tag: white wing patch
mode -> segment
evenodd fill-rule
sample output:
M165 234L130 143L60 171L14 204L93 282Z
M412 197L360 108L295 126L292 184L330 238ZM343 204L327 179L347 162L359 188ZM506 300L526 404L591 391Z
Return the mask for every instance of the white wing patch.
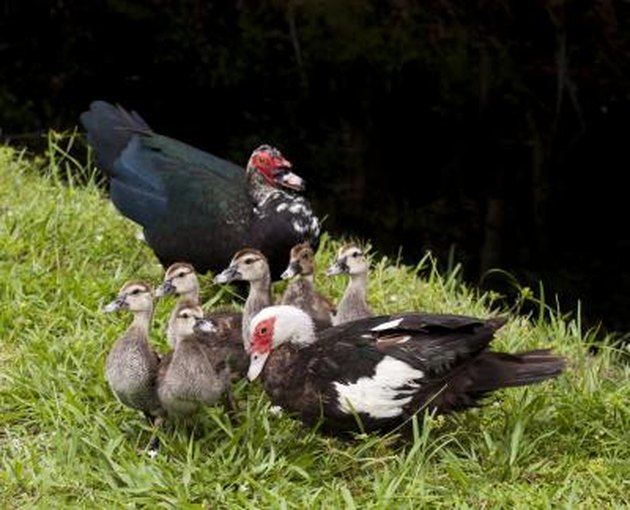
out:
M362 377L353 383L344 384L337 382L333 383L338 394L338 402L340 410L348 414L363 412L374 418L389 418L401 415L404 406L411 401L412 395L420 385L415 380L423 377L423 372L413 368L407 364L390 356L385 356L376 366L374 375L370 377Z
M276 212L281 212L285 210L289 207L287 203L285 202L281 202L276 208Z
M403 321L403 317L398 319L392 320L378 325L372 328L371 327L371 331L380 331L390 329L392 329L398 326Z

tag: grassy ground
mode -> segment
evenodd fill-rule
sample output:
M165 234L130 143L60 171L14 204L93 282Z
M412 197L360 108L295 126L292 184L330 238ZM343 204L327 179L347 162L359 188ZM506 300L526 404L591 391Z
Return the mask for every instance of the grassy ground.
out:
M630 371L609 347L594 356L588 354L589 335L576 324L541 307L541 316L530 320L511 313L511 321L500 331L494 346L508 351L550 346L570 359L567 373L557 380L523 389L510 389L496 394L487 407L443 419L420 418L424 425L412 442L401 446L394 438L360 437L351 443L318 436L285 416L273 415L258 385L238 384L235 395L240 405L240 423L231 426L220 406L203 412L193 432L181 427L162 435L164 446L159 458L151 460L142 452L151 433L140 417L113 399L102 374L107 351L128 323L128 317L101 315L98 307L112 298L125 280L139 277L158 283L162 271L148 247L134 238L137 227L122 217L95 186L79 187L62 185L59 178L73 162L60 154L51 162L31 162L6 147L0 150L0 508L116 508L120 507L211 508L409 508L429 507L518 508L572 507L597 508L630 506ZM369 298L376 311L425 310L486 316L500 312L493 308L492 296L480 296L460 284L456 274L439 276L428 257L413 268L375 257ZM158 348L165 350L164 327L171 302L158 305L153 340ZM204 299L228 302L232 297L203 278ZM346 281L320 278L321 289L338 298ZM321 269L329 262L338 243L327 239L317 258ZM33 166L49 167L49 177L38 177Z

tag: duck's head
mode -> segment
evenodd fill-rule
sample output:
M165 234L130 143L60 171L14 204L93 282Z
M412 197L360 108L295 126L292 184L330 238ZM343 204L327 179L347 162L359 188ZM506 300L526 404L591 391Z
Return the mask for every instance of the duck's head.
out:
M309 345L315 341L314 323L311 317L304 311L296 307L287 305L276 305L265 308L254 316L250 324L250 365L247 376L251 380L256 379L262 371L267 360L273 349L285 343L290 343L302 346Z
M174 332L176 339L180 339L198 332L205 333L212 333L216 331L215 325L209 320L204 317L203 309L199 306L183 306L178 311L175 317L174 324Z
M303 179L291 171L292 166L290 162L283 156L279 150L268 145L261 145L253 151L247 165L247 175L251 179L259 176L265 182L272 187L281 188L286 188L295 191L303 191L305 187L305 183Z
M153 308L153 294L152 287L147 283L143 281L131 281L124 284L120 290L115 300L104 306L102 310L108 313L123 310L128 310L132 312L151 312Z
M330 266L326 272L327 276L342 274L355 275L368 273L369 268L369 264L362 250L358 245L351 243L340 248L334 263Z
M191 264L180 262L172 265L166 270L162 284L156 290L156 297L161 297L173 294L180 295L199 291L199 282L194 268Z
M284 279L288 279L299 275L308 276L314 274L314 253L310 243L305 242L296 245L291 249L290 256L290 261L288 266L281 276Z
M267 259L260 251L251 248L247 248L239 251L234 255L228 268L215 276L214 281L217 283L228 283L237 280L252 282L260 281L269 278L269 267Z

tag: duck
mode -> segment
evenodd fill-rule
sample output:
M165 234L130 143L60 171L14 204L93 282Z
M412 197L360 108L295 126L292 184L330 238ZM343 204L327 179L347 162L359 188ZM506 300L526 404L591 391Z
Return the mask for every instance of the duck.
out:
M251 346L248 378L253 381L259 378L272 403L310 426L320 426L322 431L342 436L368 432L384 433L407 428L413 416L424 409L440 414L447 414L482 405L484 397L501 388L534 384L556 377L564 370L565 360L545 349L516 353L490 351L489 346L497 330L505 324L507 318L497 317L486 319L451 314L410 313L375 316L345 323L316 332L312 318L300 308L284 305L275 305L262 310L250 321Z
M116 341L106 357L105 376L111 390L120 402L130 408L141 411L151 424L155 424L164 414L157 395L156 382L160 358L150 344L149 331L153 313L153 290L149 283L138 280L127 282L121 287L115 300L101 308L106 313L128 311L133 314L133 321L122 336Z
M356 243L349 243L340 248L334 262L326 271L327 276L345 274L349 275L349 281L342 297L337 305L337 310L332 319L332 324L336 325L373 316L373 313L366 301L369 264L361 248Z
M199 280L194 267L190 264L183 262L179 262L169 266L165 272L163 281L156 290L156 297L162 298L169 295L174 295L178 296L177 304L172 308L167 327L167 340L172 349L176 344L178 314L183 307L200 305L200 289ZM245 376L248 365L248 357L243 348L242 335L242 313L237 311L225 309L204 312L204 317L212 322L216 330L213 343L222 348L224 357L228 360L232 374L232 379L239 379Z
M293 279L287 286L278 304L297 306L307 312L312 317L317 330L332 326L332 318L335 312L335 308L332 301L314 289L315 255L309 243L304 242L296 245L291 249L289 265L281 276L282 280Z
M242 339L245 351L249 354L249 327L252 317L262 309L273 304L272 299L270 266L266 257L260 250L247 247L237 251L233 256L228 267L214 277L214 283L223 284L239 281L249 282L249 292L245 302L242 317Z
M308 200L302 194L306 182L292 170L292 165L277 148L265 143L254 149L245 168L172 138L155 133L139 114L100 100L91 103L89 109L80 115L80 121L87 133L88 142L94 150L97 165L108 178L111 200L120 213L141 226L145 240L165 268L178 261L190 262L201 274L224 267L229 263L231 255L243 246L251 246L267 254L273 277L278 278L284 267L286 254L294 244L307 240L317 247L321 226Z
M188 418L204 406L213 406L230 392L230 379L229 368L224 359L217 359L208 345L209 341L206 335L211 335L216 332L216 327L212 322L204 317L203 309L197 305L188 305L179 308L174 324L175 344L173 350L166 354L160 364L157 376L157 394L162 407L170 418Z

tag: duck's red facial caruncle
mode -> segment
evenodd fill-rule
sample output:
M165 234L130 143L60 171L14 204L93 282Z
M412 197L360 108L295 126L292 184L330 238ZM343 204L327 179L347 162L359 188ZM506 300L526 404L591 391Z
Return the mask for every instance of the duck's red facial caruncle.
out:
M269 184L275 187L283 187L297 191L302 191L305 186L304 180L300 177L291 171L292 165L277 149L267 145L264 145L257 148L253 153L250 159L250 166L260 173Z
M248 372L248 379L253 380L261 373L265 363L271 351L272 347L276 317L270 317L259 322L254 328L251 334L250 357L250 366Z

